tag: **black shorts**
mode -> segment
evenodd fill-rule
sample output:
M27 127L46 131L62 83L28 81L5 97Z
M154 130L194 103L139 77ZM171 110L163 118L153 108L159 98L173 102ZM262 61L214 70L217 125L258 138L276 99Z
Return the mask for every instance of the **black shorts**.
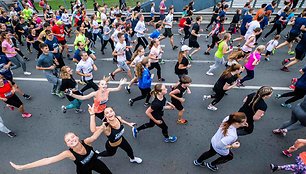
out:
M68 29L72 28L72 25L71 24L68 24L64 26L68 28Z
M165 28L165 33L164 31L163 36L168 37L169 37L169 38L173 36L173 34L171 28Z
M189 47L194 48L200 48L200 46L198 42L196 41L190 40L189 38Z
M295 39L299 36L294 35L293 36L290 32L289 35L286 41L290 43L295 40L297 40Z
M270 56L272 53L272 51L266 51L265 56Z
M7 104L15 107L18 108L22 105L23 105L23 104L19 98L15 93L12 97L8 98L6 102L5 103Z
M295 58L301 61L304 59L305 55L305 51L301 50L296 48L295 51Z
M12 85L15 85L15 82L13 81L13 77L5 77L6 80L10 81Z
M64 40L60 41L57 41L62 45L66 45L67 42L65 38Z
M181 102L175 99L171 99L171 102L175 107L178 111L180 111L184 109L184 107L183 107Z

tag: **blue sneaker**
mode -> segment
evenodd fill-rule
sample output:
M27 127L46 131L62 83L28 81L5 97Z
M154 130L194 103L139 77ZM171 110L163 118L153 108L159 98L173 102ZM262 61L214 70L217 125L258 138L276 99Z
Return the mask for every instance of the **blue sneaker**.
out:
M134 138L137 138L138 131L134 126L132 129L132 134Z
M167 143L173 143L177 141L177 137L175 136L169 136L169 137L164 139L164 142Z

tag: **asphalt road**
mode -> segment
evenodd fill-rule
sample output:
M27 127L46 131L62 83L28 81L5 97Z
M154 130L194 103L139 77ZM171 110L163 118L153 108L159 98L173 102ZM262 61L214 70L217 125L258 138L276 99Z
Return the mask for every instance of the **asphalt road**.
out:
M171 173L182 174L212 173L208 169L194 166L193 161L203 152L208 150L210 141L224 117L240 108L244 97L262 85L270 85L277 88L273 94L287 92L282 89L289 86L291 78L299 76L298 69L303 66L303 62L291 68L289 73L280 71L282 59L292 57L287 54L287 47L278 50L269 62L262 61L255 71L255 79L243 83L250 88L239 88L231 90L217 106L218 110L214 112L206 109L210 101L202 101L202 95L212 93L210 85L215 83L221 71L214 76L206 76L205 73L213 62L214 49L209 56L203 55L207 43L203 37L199 39L202 50L194 56L194 61L189 72L195 86L191 87L192 95L185 94L186 100L184 105L186 110L185 117L189 121L188 125L176 125L177 111L166 111L164 118L169 128L169 134L178 136L178 141L173 144L164 144L161 130L157 127L140 132L138 140L133 139L130 129L126 126L126 131L124 135L133 148L135 155L143 158L143 163L139 165L130 163L124 151L118 150L115 156L102 159L114 174L124 173L147 174L167 174ZM24 91L33 97L28 101L23 100L27 111L34 115L28 119L23 119L17 111L12 112L6 108L4 103L0 104L0 113L7 127L17 133L17 137L11 139L1 132L0 137L0 147L1 151L0 162L0 174L7 174L19 173L28 174L75 174L75 167L72 161L66 160L56 164L24 171L15 171L9 164L9 160L19 164L27 163L45 157L54 155L66 149L63 139L64 134L69 131L76 132L82 139L91 135L89 128L89 113L75 114L73 110L68 110L66 114L62 113L60 107L68 103L67 99L60 99L50 94L51 84L41 80L43 74L35 69L35 55L27 53L23 46L22 49L32 61L27 62L28 70L32 72L32 76L24 76L21 69L15 70L14 75L17 83ZM281 155L281 150L291 145L298 138L304 138L303 129L291 132L285 137L279 137L272 134L272 130L278 126L284 121L290 118L290 110L279 106L284 99L277 100L272 97L267 101L268 109L262 120L256 122L253 134L239 138L241 145L240 149L233 150L234 160L219 166L219 174L235 174L239 173L258 174L270 173L269 162L284 164L294 162L294 158L287 158ZM136 102L132 108L128 104L128 99L139 95L140 91L134 85L131 94L127 94L125 90L110 94L109 106L114 107L116 113L129 121L135 122L140 125L148 121L142 101ZM166 45L163 59L168 60L162 67L162 75L169 84L177 81L177 77L174 73L174 67L178 52L171 49L168 39L161 42ZM100 46L97 46L97 65L99 70L94 75L96 81L116 68L115 64L104 59L111 58L111 48L107 47L106 54L102 56L99 50ZM103 134L94 144L94 148L103 152L106 138ZM91 104L93 100L86 100L82 105L83 110L87 108L87 103ZM175 43L179 46L180 37L175 35ZM65 60L67 65L75 68L74 64ZM116 75L116 80L120 79L124 74ZM178 33L175 27L172 32ZM117 86L113 83L108 86ZM69 43L74 42L71 38ZM260 39L259 44L263 44ZM269 32L265 29L264 33Z

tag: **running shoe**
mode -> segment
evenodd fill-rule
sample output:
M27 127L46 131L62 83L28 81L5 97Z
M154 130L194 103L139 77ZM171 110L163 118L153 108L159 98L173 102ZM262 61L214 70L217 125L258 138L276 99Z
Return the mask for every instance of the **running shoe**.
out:
M85 82L81 80L77 82L82 85L86 85L86 82Z
M174 47L173 45L173 50L175 50L179 47L175 45Z
M130 87L129 86L125 86L125 89L129 95L131 92Z
M163 59L159 59L159 63L161 64L165 64L165 61Z
M290 85L289 88L295 90L296 86L295 88L295 85Z
M214 172L218 170L218 168L215 164L215 166L208 162L207 163L206 161L205 166L212 171L214 171Z
M211 95L203 95L203 100L210 99L211 97Z
M85 111L82 109L76 109L75 112L76 114L83 113Z
M134 157L134 159L130 159L131 164L132 163L136 163L138 164L142 163L142 159L138 157Z
M210 53L208 52L204 52L204 55L210 55Z
M290 61L291 60L285 59L282 61L282 65L284 65Z
M215 75L214 74L210 72L206 72L206 75L211 76Z
M25 112L23 113L22 114L23 119L24 118L28 118L32 116L32 114Z
M281 70L285 72L290 72L288 68L284 66L284 67L279 70Z
M276 94L275 97L277 99L281 98L281 94Z
M158 78L158 81L163 82L166 80L164 78L160 78L159 80Z
M24 75L28 76L32 74L30 72L26 72L25 70Z
M67 109L63 104L61 107L62 112L65 113L66 113Z
M217 107L214 106L210 104L207 108L208 110L215 111L217 110Z
M262 40L264 42L267 40L263 37Z
M63 92L57 92L56 95L60 98L64 98L65 96Z
M178 121L177 119L177 124L184 125L185 125L189 122L185 119L179 119Z
M134 138L137 138L138 131L137 128L133 127L132 128L132 134Z
M278 166L274 164L271 163L270 166L271 172L274 172L278 170Z
M129 105L132 106L133 106L134 101L131 99L129 99Z
M56 95L56 90L52 90L51 93L52 95Z
M6 107L7 107L12 111L14 111L15 108L13 108L15 107L7 104Z
M150 105L150 103L144 103L144 107L148 108Z
M180 40L181 45L184 45L184 38L181 38L181 42Z
M272 51L272 55L274 55L276 50L277 49L273 49Z
M270 60L270 58L265 58L265 60L269 62Z
M193 59L189 54L187 57L191 62Z
M26 94L23 95L23 96L26 100L30 100L31 98L31 96Z
M7 133L7 137L8 136L11 138L18 136L13 132L11 131Z
M282 103L281 106L284 107L291 109L292 105L290 104L288 104Z
M204 162L200 163L196 160L194 160L193 163L195 166L205 167L205 166Z
M169 136L169 137L164 139L164 142L167 143L173 143L177 141L177 137L175 136Z
M288 150L284 150L283 149L282 154L288 157L292 157L292 155Z
M288 51L289 56L290 55L294 55L296 53L293 51Z
M114 80L115 80L115 75L112 74L114 73L109 73L109 76L111 76L111 79Z

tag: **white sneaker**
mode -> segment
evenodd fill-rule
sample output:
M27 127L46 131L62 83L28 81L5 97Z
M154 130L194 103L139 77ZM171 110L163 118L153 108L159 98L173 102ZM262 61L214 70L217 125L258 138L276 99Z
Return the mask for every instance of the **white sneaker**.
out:
M214 74L209 72L206 72L206 75L211 76L215 75Z
M211 68L214 66L212 65L208 66Z
M132 163L136 163L138 164L142 163L142 159L138 157L134 157L134 159L130 159L131 164Z
M28 76L32 74L29 72L24 72L24 75L28 75Z
M211 95L204 95L203 98L203 100L210 99L211 97Z
M217 107L214 106L210 104L207 108L208 110L215 111L217 110Z

